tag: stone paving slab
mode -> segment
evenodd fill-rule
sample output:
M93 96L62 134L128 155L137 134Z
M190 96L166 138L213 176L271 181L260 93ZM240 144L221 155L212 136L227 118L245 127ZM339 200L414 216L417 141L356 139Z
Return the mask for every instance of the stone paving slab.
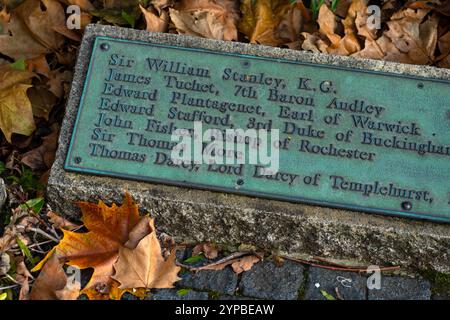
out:
M381 290L374 289L368 291L368 300L430 300L431 296L431 287L429 282L423 279L419 278L414 278L414 279L396 276L389 277L383 276L381 279Z
M308 275L307 285L304 298L306 300L327 300L320 290L323 290L334 297L337 297L336 287L341 297L345 300L365 300L367 297L367 282L366 278L354 272L345 272L329 270L315 267L311 267L309 270Z
M303 278L304 267L299 264L287 261L280 267L276 266L273 262L261 262L253 266L250 270L243 273L239 286L240 291L244 297L245 296L253 297L263 299L288 300L293 300L298 298L300 288L303 282L304 276Z
M234 273L230 267L226 267L222 270L217 271L211 270L205 270L199 271L195 273L186 273L181 275L182 280L177 282L177 286L183 287L187 287L202 290L206 290L224 294L233 295L237 287L238 279L238 275Z
M208 300L209 296L208 292L199 292L192 290L187 291L187 293L183 294L179 294L177 289L158 289L160 290L155 290L155 291L150 297L151 300Z

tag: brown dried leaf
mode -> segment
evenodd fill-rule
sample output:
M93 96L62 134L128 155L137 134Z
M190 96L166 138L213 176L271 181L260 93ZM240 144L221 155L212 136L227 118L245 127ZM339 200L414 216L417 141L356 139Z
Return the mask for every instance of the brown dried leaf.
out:
M246 256L239 259L231 264L231 266L233 270L236 274L239 274L245 271L246 271L250 270L253 266L255 264L260 261L260 258L256 256L252 255L248 256Z
M156 232L153 219L151 219L149 225L152 232L143 238L139 243L135 249L130 249L126 247L121 247L119 251L119 257L114 266L116 273L112 278L121 283L119 289L132 288L172 288L174 283L180 279L177 275L181 268L175 265L175 261L176 257L175 250L172 251L168 259L164 261L160 244L156 236Z
M30 300L76 300L80 293L80 283L73 281L68 281L67 277L62 266L63 265L56 254L52 254L43 267L38 277L34 283L30 295Z
M175 2L175 0L150 0L151 3L155 8L158 12L160 15L161 13L161 11L166 8L172 6Z
M87 0L66 0L68 4L74 5L78 5L82 10L87 11L93 10L96 8L92 5L91 1Z
M327 37L330 41L332 45L338 45L341 39L341 36L335 33L337 29L338 25L337 17L335 15L326 5L322 5L320 8L318 17L317 22L320 27L319 32Z
M37 117L43 118L48 121L49 115L51 111L56 104L58 100L56 96L48 90L40 86L35 86L31 88L27 91L28 97L32 105L33 115Z
M406 54L410 61L409 63L423 64L427 64L434 60L434 52L437 42L437 31L438 19L435 17L431 17L424 22L422 22L429 11L420 9L416 11L411 9L406 9L394 14L389 22L388 21L389 30L384 33L400 51Z
M241 11L243 16L239 24L239 30L247 36L251 43L257 43L266 45L277 46L295 41L299 39L303 19L306 10L301 1L295 4L291 4L289 0L277 0L273 1L269 0L243 0L241 3Z
M45 55L42 55L35 58L26 60L27 70L27 71L31 72L35 72L44 76L48 77L50 72L50 68L47 62Z
M450 31L444 35L439 38L438 44L441 55L445 56L449 54L450 54Z
M23 257L21 257L16 260L16 273L15 278L16 282L20 284L21 288L19 294L19 300L28 300L29 294L29 279L33 279L33 277L29 271L28 270L24 262Z
M1 53L15 59L27 59L39 56L47 52L47 48L33 37L25 23L21 19L17 13L13 12L10 20L6 27L7 31L3 34L0 34L0 53Z
M172 8L169 8L170 16L178 32L182 34L192 35L221 40L237 40L237 25L239 18L239 14L237 4L234 0L183 0Z
M10 67L10 64L6 65L0 66L0 90L4 90L9 88L14 85L19 84L29 84L32 82L29 80L37 75L33 72L27 71L16 70Z
M26 93L30 85L17 84L6 89L0 90L0 128L4 135L7 141L11 143L11 138L13 133L16 133L28 136L36 129L33 116L31 104Z
M65 92L64 89L64 84L69 83L71 82L73 74L71 71L58 69L56 70L52 70L49 75L49 79L47 83L50 92L52 92L56 97L61 98L63 97Z
M213 259L217 258L219 250L219 248L217 245L209 243L204 243L202 244L196 245L193 249L192 255L197 255L201 253L203 253L206 258L209 259Z
M56 32L53 28L58 27L65 27L65 15L64 10L61 4L55 0L27 0L14 10L21 18L28 28L29 32L43 45L47 48L55 50L61 47L64 43L64 37ZM41 9L43 5L45 10Z
M62 217L58 214L52 211L48 211L47 214L46 214L52 224L54 228L63 229L71 231L75 230L80 228L80 225L78 225Z
M146 22L146 30L152 32L166 32L168 28L169 21L170 19L168 14L167 11L162 11L159 16L151 11L150 11L139 5L139 6L141 10L144 15Z

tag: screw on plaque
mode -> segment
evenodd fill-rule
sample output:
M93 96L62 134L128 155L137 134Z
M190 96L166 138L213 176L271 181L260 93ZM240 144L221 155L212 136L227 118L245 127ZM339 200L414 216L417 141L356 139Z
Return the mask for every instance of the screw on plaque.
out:
M418 83L417 86L419 89L423 89L424 88L424 84L422 83Z
M238 179L237 181L237 185L241 186L242 185L244 184L244 180L242 179Z
M77 164L80 164L82 162L82 158L78 156L74 158L74 162Z
M447 109L446 115L447 119L449 119L450 121L450 108L448 111Z
M110 47L109 44L105 43L103 43L100 45L100 49L103 51L108 51Z
M402 209L408 211L412 209L412 203L408 201L406 201L401 204Z
M248 61L243 61L242 64L244 67L249 67L250 66L250 62Z

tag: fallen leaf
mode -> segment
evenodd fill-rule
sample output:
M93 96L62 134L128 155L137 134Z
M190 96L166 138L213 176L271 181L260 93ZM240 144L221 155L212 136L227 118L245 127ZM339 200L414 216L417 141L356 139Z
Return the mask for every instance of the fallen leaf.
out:
M65 92L64 89L64 84L69 83L71 82L72 78L73 75L71 71L56 69L58 70L52 70L49 75L49 79L47 83L48 88L49 86L49 91L53 93L56 97L61 98L63 97Z
M29 271L28 270L23 259L23 257L21 257L17 259L16 264L16 272L15 279L18 284L20 284L21 288L19 294L19 300L28 300L29 296L29 279L33 279L33 277Z
M126 247L121 247L119 253L119 257L114 266L116 273L112 278L121 283L119 289L134 288L172 288L174 283L180 279L177 275L181 268L175 264L176 255L174 249L171 253L167 260L164 260L160 244L156 236L156 231L154 227L154 221L152 218L149 223L151 233L144 237L139 243L135 249L130 249Z
M21 18L35 38L43 45L47 48L55 50L61 47L64 43L64 37L56 32L53 28L58 27L64 27L66 22L65 17L64 10L61 4L55 0L27 0L14 10Z
M434 61L434 53L437 43L437 32L438 20L434 15L426 19L428 11L421 9L416 10L410 9L405 9L394 14L388 22L389 30L385 31L381 37L376 40L367 39L363 50L353 55L357 57L380 59L405 63L420 64L429 64Z
M9 65L4 65L0 67L0 90L4 90L9 88L14 85L19 84L29 84L31 83L30 79L36 76L36 74L32 72L28 71L16 70L11 68L11 64L7 64Z
M162 11L159 16L156 14L146 9L140 5L139 6L141 10L144 15L146 22L146 30L152 32L166 32L168 28L169 21L170 19L168 14L167 11Z
M445 56L449 54L450 54L450 31L444 35L439 38L438 44L441 55Z
M5 252L0 252L0 276L3 276L7 274L10 269L11 265L10 262L10 256Z
M39 275L34 282L30 295L30 300L76 300L80 293L80 283L72 279L69 281L60 261L57 254L52 254L52 256L46 261Z
M250 270L253 266L255 264L260 261L260 258L256 256L252 255L248 256L246 256L232 263L231 266L233 270L236 274L239 274L245 271L246 271Z
M243 0L241 3L241 11L243 16L239 25L239 30L247 36L251 43L257 43L266 45L277 46L298 40L302 26L302 19L305 15L306 10L301 1L292 4L290 0Z
M26 62L27 67L27 71L32 72L34 72L45 76L48 77L50 72L50 68L47 62L45 55L42 55L32 59L28 59Z
M191 271L212 270L223 270L226 266L234 264L234 268L239 274L241 269L246 269L246 268L250 269L253 264L257 262L256 259L260 260L261 258L254 254L250 254L247 250L242 252L237 252L230 255L212 263L198 267L190 268ZM246 258L252 256L256 258Z
M155 8L158 12L160 15L161 13L161 11L166 8L172 6L175 2L175 0L150 0L151 3Z
M192 35L221 40L237 40L237 24L239 19L239 15L237 3L233 0L183 0L174 6L174 8L169 8L170 16L178 32L182 34Z
M28 97L32 105L33 115L36 117L44 118L47 122L51 111L58 101L57 97L51 92L45 88L41 86L35 86L30 88L27 92Z
M198 245L193 248L192 255L195 256L201 254L199 253L203 253L206 258L209 259L213 259L217 258L219 250L219 249L216 245L209 243L204 243Z
M11 143L11 139L12 133L16 133L28 136L36 129L33 116L31 104L26 93L31 86L22 84L17 84L6 89L0 90L0 128L8 142Z
M32 271L39 270L50 256L56 251L60 258L66 260L68 265L76 266L81 269L90 268L95 269L89 282L81 293L86 293L90 299L108 299L110 290L113 283L111 277L114 272L113 264L115 263L119 255L119 248L128 241L130 231L138 224L140 219L137 206L132 199L130 195L126 193L124 199L123 204L119 207L114 204L110 207L106 205L101 201L97 204L82 202L78 203L82 212L82 221L89 232L85 233L76 233L71 231L63 230L64 236L60 243L50 251L47 255Z
M46 215L49 220L52 224L54 228L64 229L67 230L72 231L80 228L80 225L73 223L61 216L55 212L51 211L48 211Z
M68 4L72 5L76 5L80 7L81 10L87 11L94 10L95 8L92 3L88 0L66 0Z
M20 59L30 59L41 55L47 52L47 48L32 36L27 26L15 11L11 15L10 20L6 27L7 32L0 34L0 53L1 53L17 60Z

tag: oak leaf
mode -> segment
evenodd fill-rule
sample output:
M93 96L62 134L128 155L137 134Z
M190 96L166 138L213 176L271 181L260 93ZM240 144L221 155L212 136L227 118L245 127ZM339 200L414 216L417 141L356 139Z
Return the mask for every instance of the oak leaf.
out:
M112 278L120 282L120 289L131 288L172 288L174 283L180 279L177 275L181 268L175 264L176 255L173 249L167 260L163 258L161 246L157 238L153 219L149 219L149 226L152 231L139 242L136 248L132 249L125 247L121 247L118 260L114 265L116 272Z
M40 273L33 284L31 292L29 296L29 300L76 300L80 293L80 283L74 279L68 279L63 267L63 263L60 262L56 254L52 254L52 256L47 260Z
M83 202L78 203L82 212L82 222L89 231L85 233L79 233L63 230L64 236L60 243L50 251L47 255L33 270L39 270L51 255L56 252L59 258L66 260L69 265L75 266L81 269L90 268L94 269L91 279L82 292L86 294L91 299L108 299L111 288L113 284L111 277L114 273L113 265L116 261L119 255L119 248L125 244L128 240L130 231L137 225L140 219L137 206L133 201L128 193L126 192L123 203L120 207L114 204L110 207L100 201L98 205L93 203Z
M174 6L174 8L169 8L170 16L178 32L182 34L192 35L221 40L237 40L237 25L239 18L239 14L237 4L234 0L183 0Z

